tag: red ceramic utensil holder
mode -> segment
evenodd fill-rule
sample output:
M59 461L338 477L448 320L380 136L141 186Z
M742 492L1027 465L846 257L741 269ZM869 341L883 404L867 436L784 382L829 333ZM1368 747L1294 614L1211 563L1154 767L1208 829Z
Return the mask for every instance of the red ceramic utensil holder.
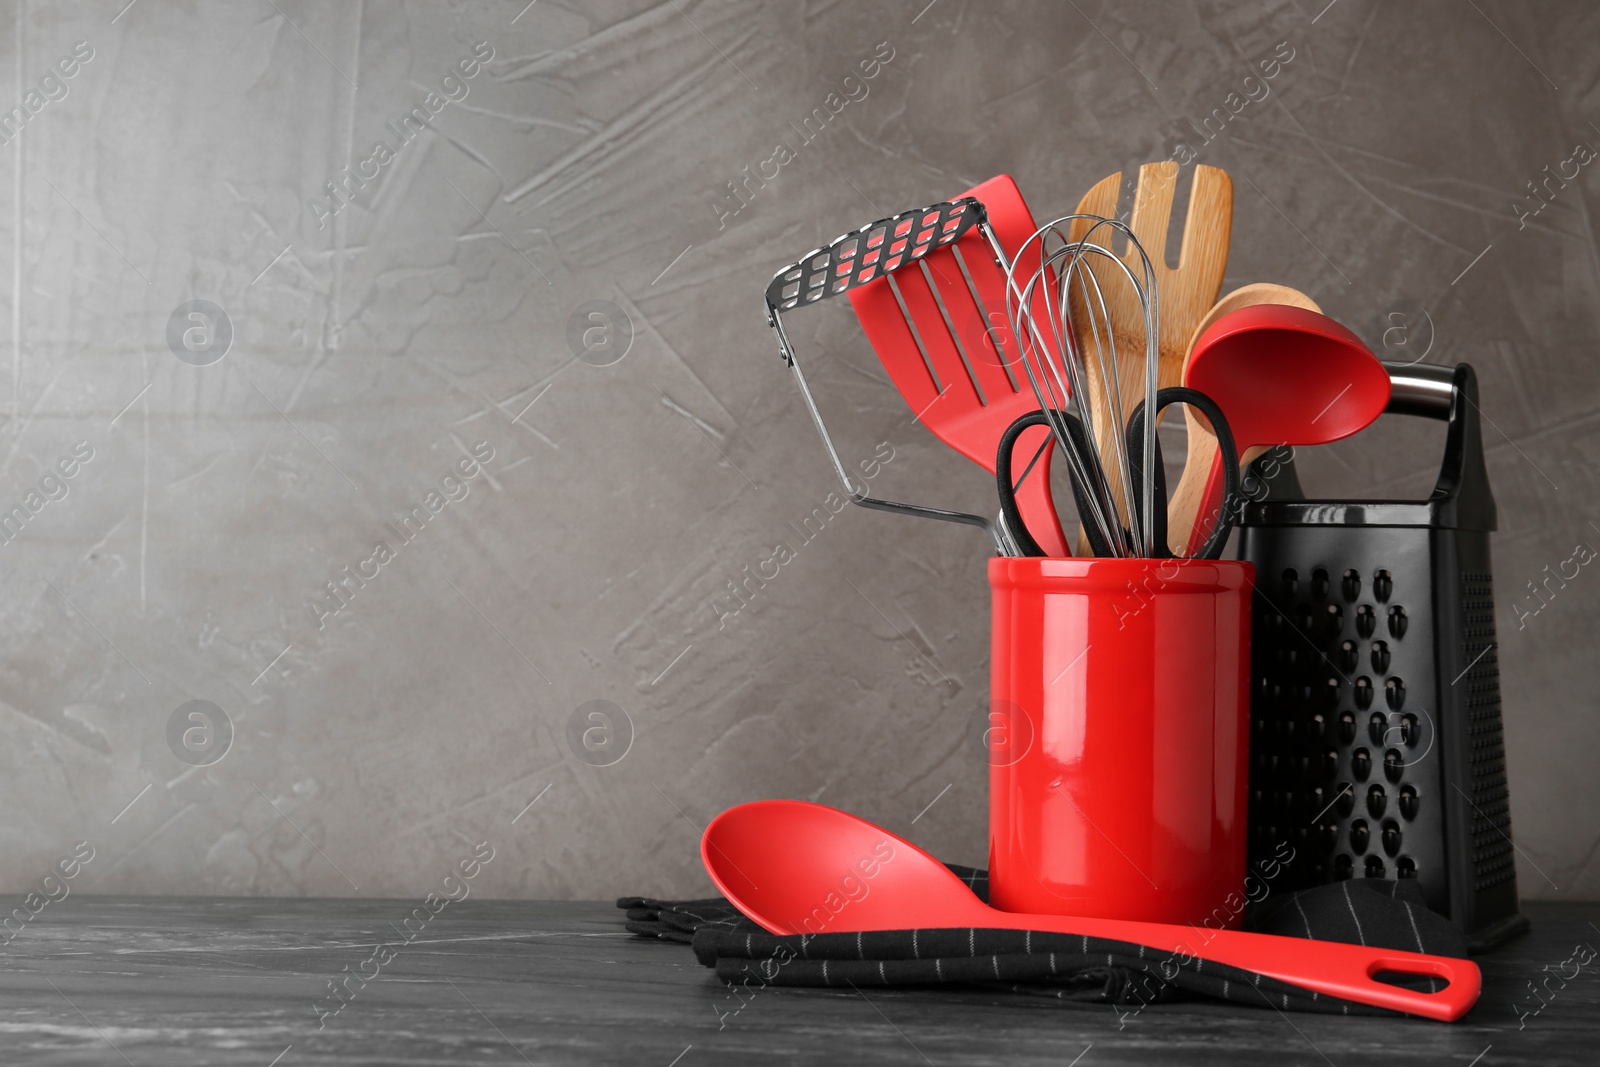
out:
M1245 877L1251 564L1237 561L997 557L988 564L993 606L990 729L990 902L1002 910L1229 927L1238 925Z

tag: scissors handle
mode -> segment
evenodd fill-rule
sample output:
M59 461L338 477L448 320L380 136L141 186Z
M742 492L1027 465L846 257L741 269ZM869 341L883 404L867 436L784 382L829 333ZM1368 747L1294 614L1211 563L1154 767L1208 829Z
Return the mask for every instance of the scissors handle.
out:
M997 448L995 475L1004 523L1022 556L1042 557L1047 555L1026 527L1017 504L1016 488L1012 478L1014 447L1024 431L1034 426L1050 426L1055 433L1064 427L1070 452L1080 456L1092 455L1093 443L1079 420L1070 412L1037 410L1017 418L1002 435ZM1222 465L1223 512L1204 543L1189 559L1218 559L1236 518L1239 498L1240 472L1235 440L1220 407L1204 393L1186 387L1174 386L1157 391L1157 412L1176 402L1196 407L1210 421L1217 439ZM1155 516L1153 553L1155 558L1174 558L1167 541L1166 486L1159 440L1154 455ZM1127 428L1129 471L1135 486L1143 481L1143 454L1137 444L1142 438L1145 411L1142 401L1130 418ZM1117 556L1094 521L1083 521L1084 533L1091 551L1098 557ZM1070 478L1073 496L1080 518L1087 518L1090 506L1084 487L1076 476ZM1134 499L1133 521L1142 521L1142 501Z
M1023 556L1043 557L1048 555L1027 529L1017 504L1015 484L1012 477L1014 447L1024 431L1034 426L1049 426L1054 434L1064 424L1074 454L1085 455L1093 446L1080 421L1071 412L1036 410L1023 415L1010 424L998 443L995 470L997 487L1005 526L1011 534L1018 550ZM1092 522L1085 522L1089 545L1096 556L1108 556L1113 553ZM1088 515L1088 503L1078 479L1073 476L1070 480L1075 503L1081 517Z
M1189 558L1211 560L1219 557L1237 516L1240 480L1239 459L1233 435L1219 406L1205 394L1187 387L1173 386L1159 390L1156 397L1158 413L1173 403L1187 404L1198 409L1210 422L1217 440L1222 464L1222 512L1206 540ZM1173 558L1167 539L1166 504L1159 444L1155 459L1157 482L1154 551L1156 558ZM1129 467L1135 486L1142 481L1142 451L1135 444L1142 437L1145 413L1142 401L1130 417L1126 435L1129 453ZM1135 499L1135 511L1142 516L1142 501Z

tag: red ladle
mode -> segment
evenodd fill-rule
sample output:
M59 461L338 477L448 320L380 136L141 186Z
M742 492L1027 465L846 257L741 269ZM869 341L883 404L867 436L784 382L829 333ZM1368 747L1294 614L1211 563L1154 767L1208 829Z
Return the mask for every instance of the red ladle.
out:
M998 929L1042 931L1111 939L1244 969L1329 996L1442 1021L1456 1020L1475 1004L1482 984L1478 966L1467 960L1341 943L1136 921L1002 912L983 903L941 861L891 833L837 809L801 801L767 800L732 807L711 821L702 837L701 856L713 883L745 915L773 934L840 933L911 929ZM1449 984L1431 994L1375 981L1374 975L1385 972L1441 978Z
M1371 424L1386 408L1392 391L1389 375L1375 355L1354 333L1324 314L1282 304L1262 304L1240 308L1219 317L1196 338L1189 356L1183 383L1211 397L1223 411L1235 438L1241 471L1273 445L1322 445L1351 435ZM1174 545L1202 541L1217 518L1222 494L1221 466L1214 455L1210 463L1188 463L1169 507L1169 527Z

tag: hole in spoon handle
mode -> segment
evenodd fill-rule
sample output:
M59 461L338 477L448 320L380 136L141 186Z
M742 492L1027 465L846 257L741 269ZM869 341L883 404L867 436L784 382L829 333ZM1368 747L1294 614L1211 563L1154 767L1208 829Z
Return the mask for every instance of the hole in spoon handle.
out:
M1376 995L1366 1001L1396 1010L1446 1021L1457 1019L1475 1004L1481 988L1481 974L1476 964L1466 959L1405 953L1392 956L1369 957L1364 968L1364 986ZM1379 979L1379 975L1438 979L1443 985L1433 990L1415 989Z
M1482 987L1479 967L1470 960L1361 946L1347 943L1282 938L1224 931L1217 934L1207 956L1326 996L1440 1021L1452 1021L1464 1015L1476 1002ZM1431 993L1377 980L1377 975L1387 973L1399 977L1411 976L1442 979L1448 984Z

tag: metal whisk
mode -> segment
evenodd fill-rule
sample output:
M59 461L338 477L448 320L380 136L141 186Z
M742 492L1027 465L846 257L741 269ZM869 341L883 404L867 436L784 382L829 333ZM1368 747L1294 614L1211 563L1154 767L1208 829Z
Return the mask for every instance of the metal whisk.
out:
M1142 419L1138 486L1126 458L1130 455L1125 429L1132 408L1126 408L1119 385L1117 345L1099 276L1090 257L1099 256L1122 272L1107 280L1132 286L1143 312L1145 343L1144 411L1155 411L1159 354L1157 286L1151 262L1129 226L1118 220L1083 213L1059 217L1036 230L1007 266L1007 314L1025 372L1052 431L1052 437L1079 488L1080 522L1093 527L1115 556L1148 556L1154 554L1156 513L1155 472L1157 465L1154 418ZM1109 390L1110 436L1119 454L1112 465L1099 452L1088 390L1089 360ZM1103 228L1124 234L1142 263L1142 279L1108 248L1090 240ZM1083 233L1074 240L1062 228L1080 222ZM1082 432L1075 432L1068 418L1076 421Z

